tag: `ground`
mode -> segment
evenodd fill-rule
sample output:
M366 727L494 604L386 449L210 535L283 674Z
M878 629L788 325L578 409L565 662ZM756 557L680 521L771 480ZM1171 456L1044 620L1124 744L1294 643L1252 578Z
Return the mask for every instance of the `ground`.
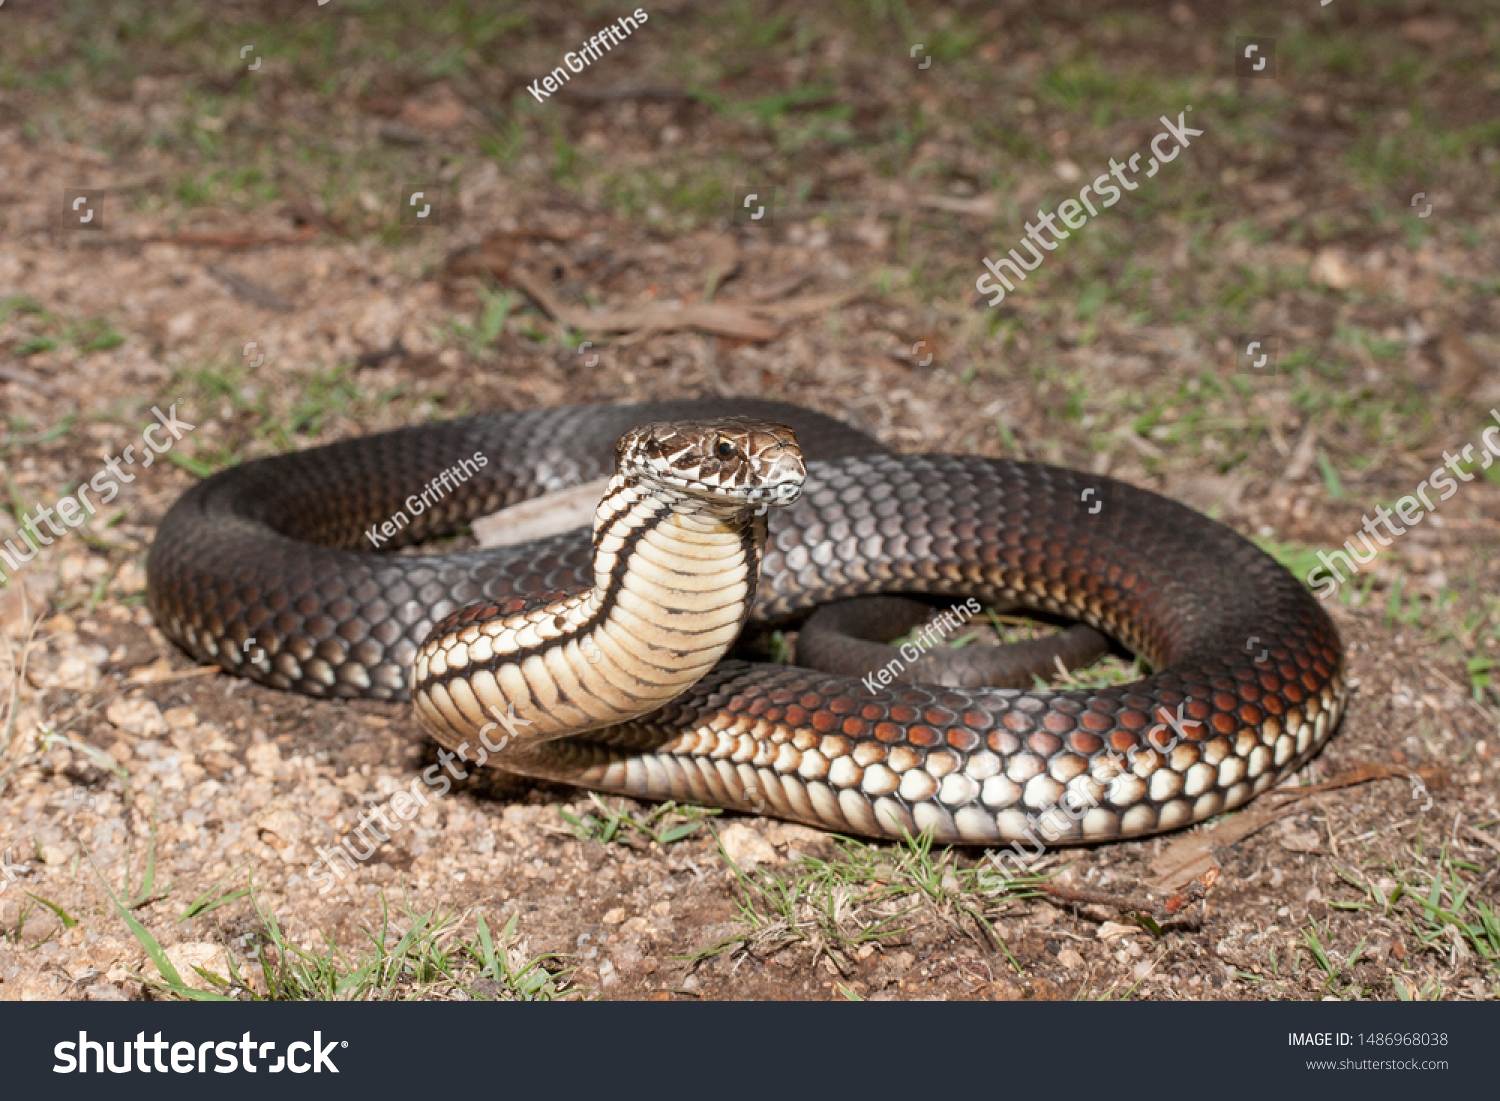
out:
M0 589L0 998L451 997L1495 999L1500 993L1500 734L1499 465L1481 469L1482 433L1499 405L1500 15L1479 0L1451 5L956 4L925 14L896 2L661 4L621 43L542 99L527 89L624 10L609 6L265 2L6 5L0 12L0 381L6 417L4 535L88 482L167 411L191 426L79 528L50 541ZM764 819L717 817L490 777L465 779L326 895L315 891L307 867L360 813L437 759L403 706L309 701L196 667L157 632L144 603L144 559L158 518L197 477L256 456L463 412L712 393L774 395L842 417L897 447L1027 457L1105 473L1183 500L1258 541L1301 575L1454 456L1458 488L1326 600L1346 643L1356 693L1339 734L1287 787L1203 832L1047 854L1026 882L1002 890L978 852L850 843ZM1167 121L1204 131L991 307L974 283L1036 217L1150 143ZM1235 76L1238 36L1275 51L1273 75Z

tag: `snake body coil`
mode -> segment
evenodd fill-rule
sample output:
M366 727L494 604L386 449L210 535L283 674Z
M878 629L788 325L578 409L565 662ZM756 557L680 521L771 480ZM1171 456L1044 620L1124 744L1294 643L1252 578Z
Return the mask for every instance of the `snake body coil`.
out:
M501 724L511 739L493 762L506 769L645 798L673 798L786 817L845 832L883 837L932 828L938 841L1098 841L1173 829L1240 805L1303 763L1333 733L1347 696L1342 647L1329 617L1294 577L1249 542L1182 505L1116 481L1047 466L954 455L893 456L841 424L789 405L746 400L557 409L426 425L245 464L192 488L164 518L148 561L148 596L159 626L194 656L271 685L321 696L404 697L419 645L430 635L417 683L444 682L442 693L418 690L419 716L443 743L472 750ZM638 495L618 515L602 506L596 528L490 551L424 556L375 554L458 528L477 515L610 472L616 439L648 422L701 421L730 413L792 428L808 458L801 501L737 525L738 550L721 545L701 578L726 569L699 610L723 613L710 632L715 657L742 615L759 624L795 617L824 602L877 592L952 595L1082 619L1144 656L1156 672L1135 683L1102 689L994 689L891 683L744 661L722 660L678 695L675 688L712 662L671 642L672 678L620 634L622 618L600 617L599 599L629 573L623 602L699 569L660 539L660 512ZM579 692L578 669L596 686L608 675L624 716L643 700L648 713L624 720ZM509 687L487 702L462 663L482 664ZM757 589L752 568L760 524L768 528ZM521 662L495 659L495 643L515 647ZM661 630L640 619L636 638Z

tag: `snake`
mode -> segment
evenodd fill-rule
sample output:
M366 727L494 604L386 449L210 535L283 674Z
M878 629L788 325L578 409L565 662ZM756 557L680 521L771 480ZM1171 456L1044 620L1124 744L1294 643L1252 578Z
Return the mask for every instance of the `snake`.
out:
M187 489L161 520L147 559L147 603L163 634L198 660L272 687L324 698L410 699L419 725L449 751L512 773L648 800L673 800L792 820L846 835L980 845L1116 841L1175 830L1237 808L1300 768L1332 737L1349 699L1344 650L1332 618L1295 576L1252 542L1185 505L1123 481L1046 464L963 454L895 454L839 420L775 400L713 398L499 412L412 426L245 462ZM1145 669L1130 683L1017 687L916 682L888 666L866 676L750 659L734 648L743 630L794 626L824 605L870 596L953 600L950 620L983 603L1078 621L1135 653ZM593 525L502 548L448 549L441 542L497 508L607 477Z
M1087 666L1110 651L1109 639L1086 625L1074 625L1049 636L995 646L973 646L938 649L938 644L954 631L952 615L934 612L928 603L903 597L869 596L822 605L801 625L795 642L798 663L827 671L860 674L888 668L891 682L928 683L962 686L1024 687L1059 664L1063 672ZM886 643L904 634L913 636L899 651ZM962 627L965 612L972 614L972 607L959 611L957 620ZM990 609L1009 612L1015 608Z

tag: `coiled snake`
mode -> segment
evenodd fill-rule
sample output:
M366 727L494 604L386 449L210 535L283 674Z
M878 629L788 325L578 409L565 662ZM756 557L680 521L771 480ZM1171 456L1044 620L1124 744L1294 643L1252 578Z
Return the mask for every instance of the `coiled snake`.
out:
M930 829L940 842L996 843L1042 832L1048 842L1120 839L1180 827L1240 805L1299 766L1331 736L1347 700L1342 646L1329 616L1293 576L1245 539L1184 506L1121 482L1044 465L956 455L891 455L843 424L791 405L746 399L567 408L486 415L405 429L242 464L189 489L162 521L148 559L149 603L160 629L195 657L272 686L319 696L405 698L412 683L419 719L442 743L511 771L649 799L671 798L784 817L851 834L893 837ZM821 603L869 593L925 593L1012 605L1085 621L1143 656L1155 671L1134 683L1109 688L1007 689L896 683L722 657L743 623L789 622ZM511 547L433 555L377 554L460 529L476 515L614 471L592 535L584 529Z

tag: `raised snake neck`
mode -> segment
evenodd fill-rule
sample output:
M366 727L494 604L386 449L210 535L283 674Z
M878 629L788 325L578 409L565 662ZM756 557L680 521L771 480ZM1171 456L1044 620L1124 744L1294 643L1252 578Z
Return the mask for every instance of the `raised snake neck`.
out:
M939 841L1085 840L1135 836L1185 825L1239 805L1298 766L1332 734L1347 696L1342 647L1328 615L1291 575L1246 540L1183 506L1123 483L1046 466L961 456L891 456L829 419L774 402L710 401L497 414L370 437L235 467L190 490L163 521L148 561L148 596L160 627L192 654L266 683L319 695L401 697L414 650L437 620L466 604L588 588L594 582L592 545L585 531L494 551L406 558L348 549L389 529L388 546L455 528L484 511L603 474L616 438L639 423L743 413L792 425L810 458L803 501L772 513L752 622L799 614L819 602L878 591L949 594L1080 618L1142 653L1158 671L1136 683L1111 688L1025 691L892 684L872 690L858 678L727 660L662 709L633 721L522 749L507 768L645 798L673 798L792 818L845 832L886 837L931 828ZM417 492L476 452L487 459L482 471L450 479L398 527L381 527Z
M593 585L574 594L543 594L518 602L473 605L438 623L417 653L410 684L417 715L424 726L446 744L479 748L478 730L503 723L510 735L509 754L496 762L499 767L552 739L634 719L673 700L700 680L736 641L754 600L766 537L765 504L796 500L806 472L790 428L762 422L716 420L684 430L677 425L656 425L634 431L622 442L620 466L599 502L593 532ZM726 488L718 497L701 467L706 462ZM651 478L652 470L692 486L699 494ZM712 453L716 444L727 452L722 459Z

